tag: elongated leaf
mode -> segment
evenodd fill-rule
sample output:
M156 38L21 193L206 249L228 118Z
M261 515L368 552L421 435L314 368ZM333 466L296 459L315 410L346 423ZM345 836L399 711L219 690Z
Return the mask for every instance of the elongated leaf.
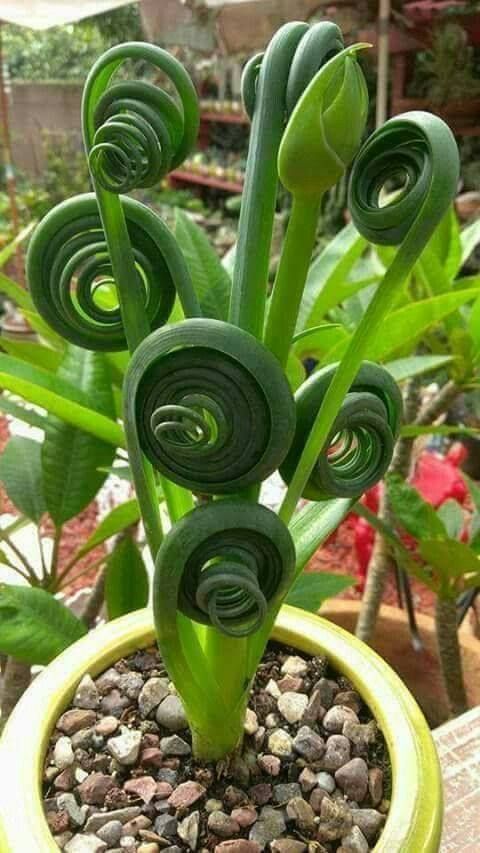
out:
M473 305L468 322L468 329L473 342L473 353L475 357L480 356L480 298L478 298Z
M38 523L41 517L46 510L44 495L41 459L41 445L33 440L13 435L9 440L7 445L0 457L0 481L4 487L10 499L21 513L34 522Z
M0 411L28 424L29 425L43 430L44 428L45 417L34 410L16 402L11 396L7 396L5 393L0 395Z
M468 435L474 437L480 436L480 429L471 427L458 426L445 424L446 425L437 425L417 426L413 424L402 426L400 434L404 437L417 437L423 435L439 435L443 436L458 435Z
M465 473L461 472L470 494L470 496L477 512L480 514L480 486Z
M287 604L312 612L316 612L324 601L337 595L356 583L355 577L325 572L308 572L300 575L286 597Z
M349 223L329 243L312 264L310 268L299 313L297 325L297 331L317 325L324 319L327 312L356 292L360 288L371 282L363 278L359 283L348 279L348 275L366 247L368 242L358 232L353 224Z
M131 526L139 520L140 516L140 509L136 499L131 499L114 508L101 522L85 543L79 548L79 553L83 555L92 550L100 544Z
M115 457L115 447L49 414L45 427L45 437L42 449L42 463L45 501L50 515L56 525L60 526L83 510L93 499L107 476L98 469L102 466L109 466ZM113 418L115 414L114 402L108 369L102 354L69 345L57 375L61 379L70 383L82 392L86 398L92 400L96 410L107 417Z
M419 549L423 559L440 572L444 579L458 578L463 575L476 574L480 573L480 561L471 548L467 545L454 539L434 540L426 539L420 543Z
M294 393L305 380L306 376L305 369L300 359L291 351L288 357L287 363L285 368L285 372L291 388Z
M462 248L461 265L463 265L469 258L476 247L480 242L480 219L478 219L461 230L460 239Z
M114 465L107 467L102 467L98 470L100 470L108 475L115 476L122 480L132 483L133 481L133 475L130 466L126 464L122 465Z
M34 306L28 291L23 288L17 283L0 271L0 293L2 293L10 300L14 302L22 309L34 311Z
M464 514L461 506L456 500L450 499L442 504L437 510L437 514L442 522L447 532L448 536L452 539L457 539L461 534L464 524Z
M22 243L27 238L34 228L37 222L33 221L26 226L14 237L12 241L2 248L0 252L0 268L4 266L7 261L12 257L16 250L18 245Z
M16 341L2 337L0 340L0 347L8 354L28 363L52 372L57 370L61 361L62 355L59 351L51 348L47 346L32 342Z
M365 357L375 361L383 361L393 356L399 351L413 344L429 329L435 326L462 305L474 300L480 293L474 288L451 292L413 303L392 312L384 320L381 327L370 341ZM350 338L335 347L324 357L325 363L339 360L345 352Z
M138 609L145 607L148 602L149 589L148 574L142 557L138 548L131 535L125 535L120 541L110 555L107 562L105 581L105 597L109 620L114 619Z
M387 476L386 481L389 497L396 518L400 525L417 540L425 538L444 538L447 534L443 523L436 513L432 506L423 499L417 490L398 475L391 474Z
M230 278L203 230L185 213L177 208L175 223L175 235L185 258L202 311L205 316L222 320L227 320L230 295L231 283Z
M0 387L11 392L59 417L66 422L83 430L117 447L125 447L125 438L121 426L111 419L100 414L93 409L83 393L69 383L46 371L26 364L10 356L0 354Z
M66 648L85 634L87 629L83 622L51 594L42 589L0 584L0 652L12 656L16 659L31 664L46 665Z
M291 351L299 358L304 359L309 357L321 360L323 355L342 342L348 339L348 332L341 325L328 323L320 326L305 330L297 335L294 340Z
M447 355L422 355L420 356L412 356L403 358L388 362L384 365L398 383L410 378L426 374L440 369L452 363L454 357Z
M340 498L322 502L310 503L295 514L289 526L296 550L296 563L297 573L301 572L308 561L320 546L337 527L349 512L355 501L348 499Z

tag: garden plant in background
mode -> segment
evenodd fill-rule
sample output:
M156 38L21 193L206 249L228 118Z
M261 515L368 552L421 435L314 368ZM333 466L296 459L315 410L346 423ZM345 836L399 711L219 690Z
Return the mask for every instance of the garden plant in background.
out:
M406 114L387 123L363 145L353 165L349 202L356 227L373 243L400 245L357 327L334 363L315 373L294 396L285 373L310 262L322 195L341 178L360 147L366 119L366 90L355 55L362 45L344 49L338 27L324 23L310 27L292 23L277 33L263 56L253 58L244 71L243 93L252 128L228 319L212 319L176 241L155 213L120 193L157 182L192 150L198 130L198 104L192 84L179 62L158 48L137 43L115 47L98 60L87 79L83 101L83 129L95 193L70 199L48 214L31 241L27 267L30 290L36 307L45 322L74 345L103 352L131 350L124 385L123 419L130 464L155 569L153 603L159 648L186 709L196 756L209 759L224 757L240 743L249 688L281 603L310 556L362 492L382 477L390 462L401 419L401 397L389 371L365 359L370 344L453 197L458 177L458 157L452 134L441 120L424 113ZM293 196L293 206L271 299L267 301L269 254L278 177ZM170 78L182 106L151 83L111 80L121 64L130 58L148 61ZM258 503L260 483L279 467L288 487L278 514ZM406 174L405 189L384 207L381 190L392 174ZM166 534L159 511L158 479L172 527ZM294 515L300 497L309 499L306 508ZM165 326L173 311L178 320Z

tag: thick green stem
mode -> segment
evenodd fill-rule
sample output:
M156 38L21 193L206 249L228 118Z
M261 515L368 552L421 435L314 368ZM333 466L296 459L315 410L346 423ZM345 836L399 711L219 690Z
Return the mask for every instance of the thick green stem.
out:
M237 638L231 637L221 633L214 628L208 628L206 636L205 653L210 667L222 691L222 695L229 707L234 707L245 690L245 685L249 683L247 659L249 642L247 637Z
M264 338L265 345L277 356L282 366L286 365L291 344L295 329L314 244L321 200L317 198L301 198L293 197L292 209L270 303Z
M468 707L468 702L465 689L458 636L456 603L454 599L443 599L437 596L435 616L437 643L444 686L448 699L449 709L452 716L456 716L466 711Z
M211 718L206 717L203 722L201 728L192 728L193 751L196 759L206 761L216 761L229 755L240 747L243 736L243 730L248 693L243 696L243 701L234 708L229 708L228 717L219 723L217 717Z

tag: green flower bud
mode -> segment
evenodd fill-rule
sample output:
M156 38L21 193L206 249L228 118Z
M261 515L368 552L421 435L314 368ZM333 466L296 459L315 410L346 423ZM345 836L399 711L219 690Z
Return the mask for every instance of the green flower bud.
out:
M312 80L295 106L284 133L278 156L278 168L280 179L288 191L297 196L320 195L338 182L359 149L366 124L368 104L368 95L364 76L355 56L357 51L370 45L356 44L342 51L323 66Z

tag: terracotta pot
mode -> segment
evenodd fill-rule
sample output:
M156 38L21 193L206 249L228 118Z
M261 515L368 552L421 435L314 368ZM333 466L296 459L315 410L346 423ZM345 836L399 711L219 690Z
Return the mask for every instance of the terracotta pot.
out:
M275 626L273 638L308 654L326 654L334 668L351 680L370 708L384 735L392 764L392 795L390 812L374 853L437 853L440 841L442 814L442 790L439 763L430 732L417 705L401 681L377 654L346 632L326 620L290 607L283 607ZM114 621L86 635L53 661L37 678L23 696L9 720L0 743L0 766L7 782L0 790L0 853L58 853L43 812L41 793L42 770L51 732L58 718L68 705L82 676L87 672L95 676L122 657L155 642L151 611L143 610Z
M418 627L424 648L418 652L413 649L405 612L397 608L384 605L381 609L372 643L372 647L383 657L397 673L412 693L432 726L437 726L448 718L447 702L440 671L437 652L434 619L418 613L417 618ZM465 630L461 630L460 637L462 659L467 691L470 707L480 706L480 641ZM326 603L321 612L324 617L354 634L360 608L360 601L349 601L333 600Z

